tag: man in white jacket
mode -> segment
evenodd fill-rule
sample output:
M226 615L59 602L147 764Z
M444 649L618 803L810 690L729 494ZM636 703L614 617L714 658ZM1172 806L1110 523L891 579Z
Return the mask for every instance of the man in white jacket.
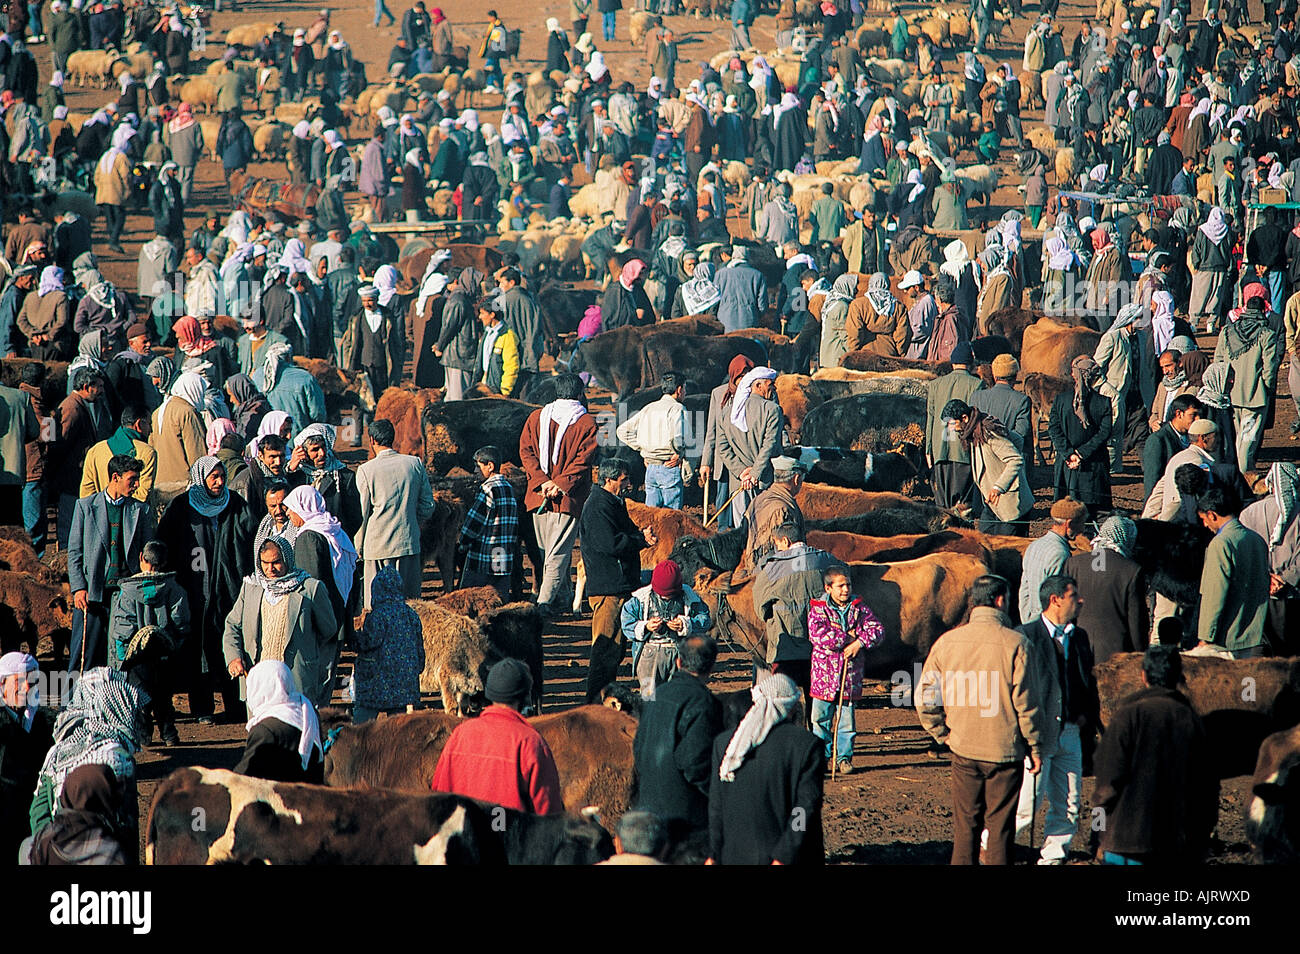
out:
M662 398L643 408L617 427L616 434L620 441L641 455L646 466L645 489L647 506L680 509L683 503L685 482L692 478L692 468L687 458L686 410L682 402L685 395L685 383L681 373L667 372L661 379Z

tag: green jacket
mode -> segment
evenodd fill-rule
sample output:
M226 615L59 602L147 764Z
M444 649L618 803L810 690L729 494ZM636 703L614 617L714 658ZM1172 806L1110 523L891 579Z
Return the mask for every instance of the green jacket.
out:
M1211 643L1235 652L1259 646L1263 641L1263 631L1269 595L1269 559L1267 545L1263 538L1233 518L1223 526L1207 548L1200 587L1201 595L1198 634L1199 641Z
M824 195L813 203L810 214L813 230L811 242L815 245L821 242L830 242L837 238L845 223L844 204L833 196Z
M955 428L949 429L947 420L942 417L943 409L950 400L956 399L968 403L971 395L982 387L981 379L967 371L954 370L930 383L927 399L926 451L935 463L945 461L970 462L970 453L963 448Z

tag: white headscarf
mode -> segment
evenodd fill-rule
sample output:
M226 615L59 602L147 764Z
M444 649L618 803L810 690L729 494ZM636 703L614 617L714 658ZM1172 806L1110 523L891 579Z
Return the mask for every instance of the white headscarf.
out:
M379 303L381 307L387 306L396 293L396 289L399 277L398 273L392 265L383 265L376 270L372 283L379 293Z
M1210 211L1206 222L1199 227L1210 242L1217 244L1227 235L1228 229L1222 208L1215 206Z
M159 408L158 418L161 423L166 408L172 397L178 397L191 406L196 413L201 413L205 405L206 380L199 374L192 371L185 371L178 375L169 392L164 398Z
M566 399L557 399L542 408L539 423L539 457L542 471L549 476L558 460L560 444L567 429L580 418L588 413L584 405L578 400ZM551 446L550 425L554 421L557 427L554 439L554 447Z
M734 782L736 772L751 751L761 745L774 727L787 721L801 697L799 689L788 675L774 673L750 689L753 704L741 721L729 741L719 768L719 779L724 782Z
M125 150L130 140L135 134L135 129L128 124L123 124L114 129L111 148L101 157L98 166L98 171L104 174L110 173L117 157L125 154Z
M337 587L344 602L348 600L353 584L354 572L358 558L357 551L336 517L327 510L322 495L312 486L298 486L284 498L284 505L304 521L295 534L295 542L300 539L303 530L313 530L325 538L330 545L333 576Z
M283 661L267 659L254 665L246 677L246 693L249 716L246 728L250 732L260 722L273 718L299 729L301 734L298 748L304 771L310 763L313 749L319 749L323 753L318 716L310 700L296 689L291 671Z
M747 433L749 424L746 412L747 403L751 393L754 382L761 380L775 380L779 374L770 367L759 366L752 369L743 376L738 385L732 404L730 419L733 426L743 433Z
M593 81L598 81L602 76L608 72L602 52L597 51L592 53L591 58L584 70Z
M32 655L16 651L0 656L0 683L13 675L27 675L39 670L38 662ZM29 733L39 704L39 694L37 685L31 683L30 678L25 703L23 729ZM0 699L0 705L5 704Z

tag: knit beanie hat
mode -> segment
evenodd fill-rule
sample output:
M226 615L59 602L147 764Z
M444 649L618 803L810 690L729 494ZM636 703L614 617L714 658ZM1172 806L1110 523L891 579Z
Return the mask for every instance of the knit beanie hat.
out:
M507 658L496 664L490 671L485 686L485 695L489 701L497 703L509 703L518 704L530 696L532 689L532 677L526 665L515 658Z
M652 572L651 585L652 591L660 597L668 599L680 599L683 594L682 576L680 566L672 560L665 560L657 565Z

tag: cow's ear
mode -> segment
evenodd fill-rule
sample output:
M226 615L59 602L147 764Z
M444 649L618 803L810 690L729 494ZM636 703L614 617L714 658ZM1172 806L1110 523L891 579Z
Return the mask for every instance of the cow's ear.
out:
M1264 801L1266 805L1274 806L1283 804L1285 799L1285 788L1275 782L1261 782L1254 785L1253 790L1254 795Z

